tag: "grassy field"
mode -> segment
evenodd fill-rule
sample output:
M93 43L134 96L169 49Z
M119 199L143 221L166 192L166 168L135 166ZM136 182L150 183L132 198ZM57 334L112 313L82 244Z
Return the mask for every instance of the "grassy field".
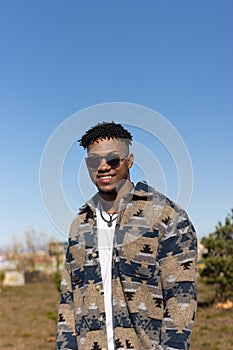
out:
M57 311L59 296L55 286L52 282L45 282L47 283L29 284L23 287L2 287L0 294L0 349L23 350L27 349L40 350L54 350L55 346L55 337ZM199 304L198 311L192 338L191 350L233 350L233 309L229 310L216 309L211 303L213 293L210 288L199 284Z
M55 348L55 338L54 338L56 327L57 311L59 295L57 291L54 283L45 282L47 283L39 283L27 284L23 287L2 287L0 295L0 349L25 350L30 349L37 350L51 350Z

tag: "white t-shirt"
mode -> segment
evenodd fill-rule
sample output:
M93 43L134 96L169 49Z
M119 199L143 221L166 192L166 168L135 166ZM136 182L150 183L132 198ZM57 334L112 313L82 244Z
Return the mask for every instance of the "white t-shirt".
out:
M100 201L96 210L97 218L97 224L98 246L99 255L101 270L101 274L103 282L104 295L104 299L106 318L106 328L108 344L108 350L115 350L114 341L113 326L112 303L112 263L113 245L113 241L116 224L116 220L112 221L112 225L113 226L109 227L107 222L105 222L101 216L101 212L104 218L109 221L110 218L108 213L103 210ZM118 215L114 214L113 219Z

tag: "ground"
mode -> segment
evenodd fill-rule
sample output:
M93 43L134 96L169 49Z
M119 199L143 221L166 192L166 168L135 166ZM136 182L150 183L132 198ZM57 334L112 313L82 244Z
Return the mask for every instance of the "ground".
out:
M45 283L36 283L28 284L23 287L1 287L0 298L0 349L23 350L27 349L40 350L55 350L55 338L57 311L59 296L55 284L52 282ZM233 309L228 310L216 309L211 302L213 293L210 287L199 283L199 305L192 337L191 350L228 350L233 349L233 329L232 325L233 313Z
M55 284L52 282L48 282L44 283L37 283L27 284L23 287L1 287L0 298L0 349L24 350L29 349L37 350L41 349L46 350L55 349L55 338L58 301L59 297Z
M199 290L198 303L197 315L193 331L191 345L191 350L233 350L233 328L232 324L233 314L233 309L223 310L225 309L216 309L216 305L214 302L214 287L209 285L202 284L200 280L198 290Z

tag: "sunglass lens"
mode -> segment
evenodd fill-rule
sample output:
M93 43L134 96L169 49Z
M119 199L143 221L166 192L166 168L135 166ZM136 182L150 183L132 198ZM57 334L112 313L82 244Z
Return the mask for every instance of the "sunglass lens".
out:
M100 164L101 160L101 158L99 157L87 157L86 159L86 163L89 168L94 169L98 168Z
M113 157L115 158L111 158L106 160L108 165L112 167L117 167L119 165L120 161L120 157L116 156Z

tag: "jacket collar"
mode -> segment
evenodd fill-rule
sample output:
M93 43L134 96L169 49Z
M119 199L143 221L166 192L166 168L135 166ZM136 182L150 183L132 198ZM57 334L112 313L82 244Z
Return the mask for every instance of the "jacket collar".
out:
M139 197L143 199L148 199L152 196L154 192L154 188L150 186L144 181L140 181L134 186L132 190L123 196L121 202L123 206L127 204L128 202L134 198L136 198L135 199ZM99 200L99 196L97 192L93 197L84 204L80 209L80 213L86 211L88 207L94 212L96 211L97 205Z

